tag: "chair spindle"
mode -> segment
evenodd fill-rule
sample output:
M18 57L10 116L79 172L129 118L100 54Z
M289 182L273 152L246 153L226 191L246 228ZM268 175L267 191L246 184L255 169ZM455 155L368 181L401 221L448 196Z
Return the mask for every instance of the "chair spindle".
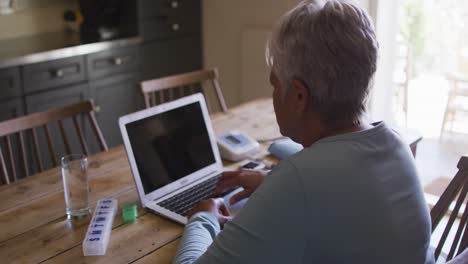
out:
M67 136L66 135L63 123L63 120L58 120L58 121L60 132L65 149L67 155L70 155L72 153L71 150L68 140Z
M89 120L91 124L91 126L96 136L100 146L102 152L103 151L108 151L108 147L102 134L102 133L98 127L98 125L95 116L93 112L88 112L87 115Z
M3 178L3 180L5 184L9 184L10 182L8 173L7 169L6 164L1 146L0 147L0 164L2 168Z
M9 158L10 167L12 172L13 179L17 180L16 179L18 178L16 168L13 152L10 136L6 136L6 140L7 144L6 145Z
M39 149L38 138L36 128L32 128L32 132L31 134L32 136L34 153L35 161L38 167L39 172L42 172L44 168L42 162L42 158Z
M20 145L21 151L21 155L23 163L24 168L23 169L26 177L28 177L30 175L29 170L29 166L28 159L26 153L25 143L24 140L23 131L21 131L17 134L19 134ZM15 177L15 181L17 180Z
M44 131L46 135L47 143L50 156L50 158L54 167L57 166L57 158L55 154L55 150L52 141L52 139L49 127L46 123L43 127Z
M79 140L81 148L84 154L87 156L89 155L89 152L86 141L84 137L83 132L77 118L77 116L73 116L73 123Z

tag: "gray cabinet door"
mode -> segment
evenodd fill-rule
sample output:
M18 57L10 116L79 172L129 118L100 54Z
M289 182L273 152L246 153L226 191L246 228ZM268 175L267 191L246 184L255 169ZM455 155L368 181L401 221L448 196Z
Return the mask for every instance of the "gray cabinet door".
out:
M15 118L23 115L24 113L23 106L23 102L20 98L16 98L14 99L4 100L0 100L0 122Z
M29 95L26 96L26 109L28 114L31 113L44 111L80 102L87 99L87 94L88 88L87 84L80 84L82 85L71 86L40 93Z
M14 68L0 69L0 100L3 99L17 97L21 96L22 93L20 79L20 75L19 68L18 67Z
M171 40L161 41L143 44L140 49L140 56L142 67L142 79L147 80L166 76L181 73L193 71L201 69L202 65L201 42L200 37L190 37Z
M85 84L82 85L72 86L26 96L26 109L28 113L39 112L48 110L80 102L87 99L88 86ZM64 145L59 128L58 123L51 123L50 128L52 138L52 142L57 154L56 161L59 164L60 157L66 154ZM71 149L71 153L82 153L78 138L71 118L64 120L64 126ZM46 135L43 129L41 128L37 130L40 149L45 167L51 167L52 163L48 149ZM84 115L78 119L83 128L83 124L88 124L88 122L84 122ZM89 126L85 125L83 129L86 132Z
M118 75L103 79L90 82L90 96L95 101L96 107L96 115L98 123L109 147L114 147L123 143L118 123L119 117L137 111L141 105L142 97L138 89L138 83L139 79L137 73L126 74ZM95 141L93 136L92 142L96 142Z

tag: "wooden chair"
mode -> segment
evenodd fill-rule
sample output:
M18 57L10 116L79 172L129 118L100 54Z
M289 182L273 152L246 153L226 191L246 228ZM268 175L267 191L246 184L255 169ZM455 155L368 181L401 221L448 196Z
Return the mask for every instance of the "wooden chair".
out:
M449 75L448 79L450 86L449 94L445 110L442 124L441 129L441 134L442 136L445 130L449 130L453 131L454 127L453 126L456 119L456 115L460 113L468 113L468 107L464 104L462 100L468 100L468 76L458 75ZM450 123L450 128L446 128L448 123Z
M66 106L62 108L36 113L5 121L0 123L0 162L2 179L5 184L9 184L11 182L9 170L14 181L18 180L21 172L17 168L22 168L25 177L33 174L31 170L34 166L36 173L46 169L41 153L47 153L46 150L41 151L39 141L38 134L38 130L42 128L46 141L43 145L47 145L50 158L50 162L54 167L58 165L58 159L56 146L52 143L61 140L66 154L72 153L69 137L71 133L69 127L74 127L75 133L78 138L82 153L86 155L90 155L90 150L85 138L81 124L84 120L86 115L99 144L101 151L107 151L108 147L95 118L94 111L94 103L91 101L85 101L80 103ZM61 139L52 136L51 129L57 129ZM21 153L19 159L15 161L14 152ZM73 125L67 127L65 125L65 121L69 122L72 121ZM14 138L19 138L19 144L13 141ZM50 126L54 123L58 124L58 128ZM33 157L27 155L27 152L33 152ZM8 167L6 158L8 158ZM26 137L29 133L30 137Z
M466 248L464 251L451 260L446 263L448 264L467 264L468 262L468 251Z
M144 95L146 107L147 108L185 96L199 92L202 92L206 97L208 92L204 84L210 82L214 88L221 111L226 112L227 108L218 80L218 72L216 68L211 70L206 70L198 71L165 77L141 82L141 88ZM207 106L211 114L212 110L209 100L207 99Z
M436 229L437 225L441 222L442 218L446 215L449 208L456 199L456 202L449 216L448 222L443 232L435 251L435 258L437 260L448 237L450 231L454 225L456 218L461 216L459 225L455 235L454 240L451 245L449 253L447 256L446 261L450 260L464 251L468 245L468 232L467 227L468 209L466 206L466 199L468 188L468 156L463 156L458 163L458 172L452 180L435 205L431 210L432 232ZM464 210L460 211L463 206Z

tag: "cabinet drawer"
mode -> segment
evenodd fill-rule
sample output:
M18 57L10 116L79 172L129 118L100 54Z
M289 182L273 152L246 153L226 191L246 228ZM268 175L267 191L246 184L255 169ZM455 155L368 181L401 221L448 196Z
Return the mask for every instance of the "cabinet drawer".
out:
M25 92L32 92L51 88L63 85L75 83L82 81L86 79L86 74L84 60L83 56L69 58L28 65L23 67L22 71L23 75L24 87Z
M200 0L141 0L139 6L140 21L150 20L157 17L161 18L168 17L166 18L181 17L200 17L201 15L200 11L201 7Z
M5 69L0 69L0 99L2 99L16 97L20 96L22 92L21 93L20 75L19 68L9 68Z
M145 41L154 40L162 40L194 35L200 33L200 24L201 22L200 17L176 17L172 18L157 18L140 23L140 33Z
M92 54L87 57L87 65L89 76L91 79L119 73L131 71L137 69L138 65L138 50L137 46L132 46L134 47L129 47L101 52Z

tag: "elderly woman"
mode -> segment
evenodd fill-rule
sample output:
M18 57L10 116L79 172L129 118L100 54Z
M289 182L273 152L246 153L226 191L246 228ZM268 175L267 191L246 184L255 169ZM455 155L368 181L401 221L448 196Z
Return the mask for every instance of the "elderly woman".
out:
M430 232L430 218L409 149L391 129L381 122L366 125L363 118L370 84L376 69L378 46L372 24L366 12L350 2L334 0L326 1L310 0L302 2L284 16L274 30L268 49L268 60L271 67L270 81L274 89L273 100L277 121L282 134L303 145L304 150L283 161L267 176L252 172L232 172L223 174L217 188L219 192L233 186L242 186L245 190L232 198L231 203L250 196L248 203L233 220L221 199L204 201L195 207L180 243L174 263L316 263L399 263L434 263L432 252L429 248Z

